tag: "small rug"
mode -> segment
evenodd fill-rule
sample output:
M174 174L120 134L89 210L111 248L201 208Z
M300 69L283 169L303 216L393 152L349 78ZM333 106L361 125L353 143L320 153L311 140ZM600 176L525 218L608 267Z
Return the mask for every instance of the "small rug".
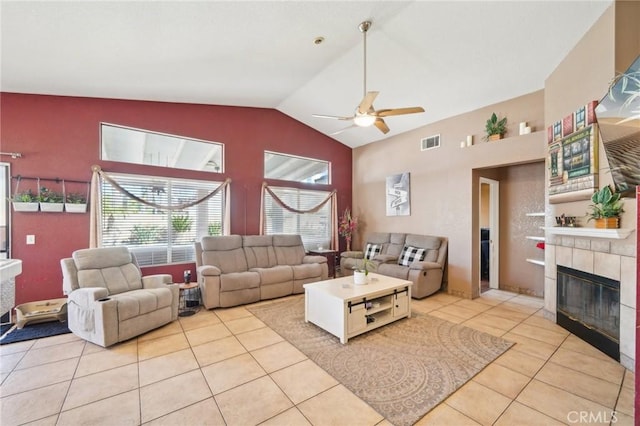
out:
M14 328L0 339L0 345L53 336L72 332L68 329L67 322L52 321L50 322L46 322L26 325L21 329Z
M466 327L451 323L429 315L413 312L411 318L403 319L353 338L345 345L341 345L338 338L311 323L304 323L304 297L247 308L256 316L395 425L412 425L509 348L513 344L503 339Z

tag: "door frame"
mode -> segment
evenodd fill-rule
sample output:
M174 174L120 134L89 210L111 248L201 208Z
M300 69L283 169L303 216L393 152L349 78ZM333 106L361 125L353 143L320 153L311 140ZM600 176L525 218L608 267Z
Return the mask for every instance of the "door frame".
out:
M479 189L480 193L479 200L482 200L482 184L489 184L489 232L490 236L489 245L489 287L492 289L499 289L499 199L499 181L483 177L479 178Z

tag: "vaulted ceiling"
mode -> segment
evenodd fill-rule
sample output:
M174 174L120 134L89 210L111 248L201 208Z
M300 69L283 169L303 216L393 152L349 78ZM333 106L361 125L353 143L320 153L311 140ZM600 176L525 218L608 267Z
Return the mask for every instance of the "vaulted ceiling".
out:
M363 96L363 38L357 26L366 19L374 23L368 34L367 89L381 92L373 105L378 109L421 105L427 112L386 118L391 131L385 136L374 127L349 129L332 137L351 147L365 145L445 118L544 88L544 81L576 43L611 4L612 0L588 1L296 1L173 1L165 2L1 1L1 61L0 90L7 92L48 94L274 108L327 135L349 126L348 122L316 118L312 114L351 115ZM325 39L320 45L313 42L318 36Z

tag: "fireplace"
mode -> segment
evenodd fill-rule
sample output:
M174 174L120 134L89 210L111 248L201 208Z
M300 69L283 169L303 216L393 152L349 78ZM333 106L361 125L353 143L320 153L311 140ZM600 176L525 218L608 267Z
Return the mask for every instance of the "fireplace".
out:
M620 359L620 282L604 277L562 266L557 264L557 324L586 341L619 362Z

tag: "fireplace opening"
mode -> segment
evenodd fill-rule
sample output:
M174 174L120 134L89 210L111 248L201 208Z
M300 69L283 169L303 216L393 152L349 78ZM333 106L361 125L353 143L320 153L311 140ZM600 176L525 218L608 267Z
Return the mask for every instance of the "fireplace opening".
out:
M619 344L620 324L620 282L615 280L558 265L557 270L557 324L594 346L617 361L620 360Z

